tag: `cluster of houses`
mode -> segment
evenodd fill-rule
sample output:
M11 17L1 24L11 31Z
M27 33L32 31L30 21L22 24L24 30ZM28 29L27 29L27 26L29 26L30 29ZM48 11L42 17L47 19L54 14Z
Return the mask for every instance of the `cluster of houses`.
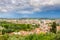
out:
M24 35L28 34L32 34L37 33L38 34L42 32L44 33L49 32L50 32L51 27L50 24L56 20L44 20L32 19L23 19L19 20L6 20L9 22L21 24L39 24L40 25L39 28L34 29L36 30L26 31L22 30L24 31L14 32L11 34L19 34L23 35L24 33Z
M43 32L46 33L46 32L50 32L51 26L51 25L53 22L60 23L59 21L60 21L60 20L51 20L47 19L48 20L44 19L39 19L41 20L37 19L24 19L16 20L12 19L14 20L3 20L5 21L14 23L21 24L39 24L40 25L39 28L34 29L36 30L32 30L28 32L26 31L14 32L11 34L23 34L21 35L25 34L23 35L30 34ZM60 26L57 26L57 31L60 30Z

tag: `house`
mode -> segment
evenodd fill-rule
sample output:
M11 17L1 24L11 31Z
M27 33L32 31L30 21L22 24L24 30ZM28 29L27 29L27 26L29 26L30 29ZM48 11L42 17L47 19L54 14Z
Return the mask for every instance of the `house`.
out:
M60 26L57 26L57 32L60 31Z

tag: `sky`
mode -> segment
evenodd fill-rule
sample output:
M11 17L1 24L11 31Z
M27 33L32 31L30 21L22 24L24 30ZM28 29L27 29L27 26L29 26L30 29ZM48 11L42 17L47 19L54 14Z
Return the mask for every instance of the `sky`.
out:
M60 0L0 0L0 18L60 18Z

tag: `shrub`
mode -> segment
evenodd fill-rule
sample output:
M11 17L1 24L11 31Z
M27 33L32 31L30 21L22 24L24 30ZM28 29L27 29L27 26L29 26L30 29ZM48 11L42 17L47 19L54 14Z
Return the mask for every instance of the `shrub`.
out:
M46 34L33 34L24 36L14 35L11 36L7 39L10 40L54 40L55 36L55 34L53 33L48 33Z

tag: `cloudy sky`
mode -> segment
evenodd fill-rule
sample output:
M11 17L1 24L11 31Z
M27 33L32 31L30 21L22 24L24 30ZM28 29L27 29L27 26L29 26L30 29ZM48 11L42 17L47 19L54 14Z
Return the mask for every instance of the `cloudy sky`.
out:
M60 0L0 0L0 18L60 18Z

